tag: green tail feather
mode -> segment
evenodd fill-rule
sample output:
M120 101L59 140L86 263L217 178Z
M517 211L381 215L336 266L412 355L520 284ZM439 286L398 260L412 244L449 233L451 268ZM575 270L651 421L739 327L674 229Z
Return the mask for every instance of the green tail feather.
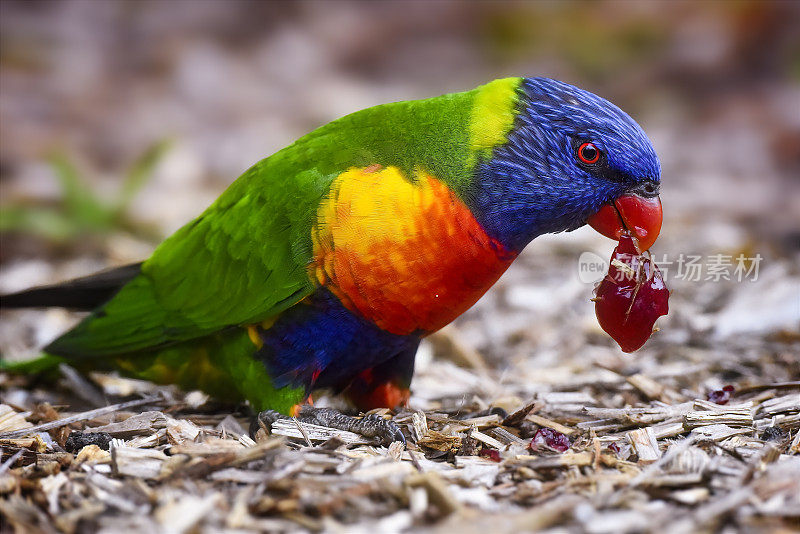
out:
M60 357L47 354L42 354L41 356L31 359L19 361L8 361L0 358L0 371L7 372L13 374L38 374L53 371L55 371L60 363L68 362L65 358Z

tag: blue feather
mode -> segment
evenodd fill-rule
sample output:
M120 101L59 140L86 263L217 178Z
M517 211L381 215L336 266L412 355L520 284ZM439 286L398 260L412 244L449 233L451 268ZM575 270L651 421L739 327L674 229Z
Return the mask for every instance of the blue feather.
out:
M380 365L393 357L418 345L420 336L416 335L402 336L389 333L344 307L338 299L325 288L318 288L311 296L283 313L269 329L257 328L263 344L255 356L265 364L276 387L305 387L309 391L314 388L326 388L343 389L356 375L365 370Z
M575 230L604 204L635 188L644 181L660 182L660 163L652 145L640 126L623 111L603 98L563 82L544 78L527 78L522 82L516 120L506 143L495 149L490 159L483 161L477 166L474 188L467 200L473 212L488 234L512 250L520 251L534 238L545 233ZM606 165L605 173L592 172L579 164L576 154L576 146L583 142L591 142L604 153Z

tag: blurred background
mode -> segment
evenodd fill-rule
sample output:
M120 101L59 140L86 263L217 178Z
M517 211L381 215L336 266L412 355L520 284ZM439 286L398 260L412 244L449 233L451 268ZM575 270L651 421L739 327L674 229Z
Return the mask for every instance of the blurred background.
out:
M494 78L512 75L546 76L568 81L610 99L631 114L649 134L662 161L665 225L653 253L676 263L682 255L700 255L706 269L711 255L759 257L757 280L713 279L686 280L671 266L666 280L674 292L669 316L658 321L661 330L635 358L625 357L597 325L591 301L592 285L578 280L578 256L588 250L607 258L614 244L588 229L536 240L493 291L423 351L421 368L431 352L498 369L501 383L512 368L519 393L597 368L651 368L655 377L671 364L706 362L708 373L686 388L712 388L743 375L757 360L770 368L771 379L797 379L800 318L800 3L756 1L718 2L435 2L105 1L77 0L22 2L3 0L0 9L0 289L5 292L85 274L102 267L142 260L162 238L201 212L245 168L316 127L352 111L384 102L420 98L472 88ZM0 349L5 357L29 356L76 319L61 310L4 313L0 328ZM457 389L459 381L422 373L418 379Z

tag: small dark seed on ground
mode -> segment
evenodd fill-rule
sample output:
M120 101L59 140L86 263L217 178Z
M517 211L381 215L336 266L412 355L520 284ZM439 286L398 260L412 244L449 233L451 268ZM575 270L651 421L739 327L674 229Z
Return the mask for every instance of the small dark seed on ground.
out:
M766 428L761 435L760 438L765 441L779 441L785 438L785 432L779 427L775 426L771 426Z
M113 438L110 434L104 432L94 433L86 433L77 431L73 431L66 440L65 445L65 449L70 452L75 453L82 449L85 446L93 444L104 450L108 450L110 443Z

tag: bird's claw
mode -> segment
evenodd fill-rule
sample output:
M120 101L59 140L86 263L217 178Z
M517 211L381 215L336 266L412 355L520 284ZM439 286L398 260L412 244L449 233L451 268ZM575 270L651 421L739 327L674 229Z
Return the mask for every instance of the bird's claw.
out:
M395 441L399 441L406 445L406 440L399 426L394 422L375 414L369 414L359 419L354 418L353 428L351 431L355 432L363 436L378 439L382 445L387 445Z
M272 424L279 419L288 417L274 410L264 410L266 411L259 412L251 421L249 432L251 438L255 440L258 430L263 428L268 434L271 430Z

